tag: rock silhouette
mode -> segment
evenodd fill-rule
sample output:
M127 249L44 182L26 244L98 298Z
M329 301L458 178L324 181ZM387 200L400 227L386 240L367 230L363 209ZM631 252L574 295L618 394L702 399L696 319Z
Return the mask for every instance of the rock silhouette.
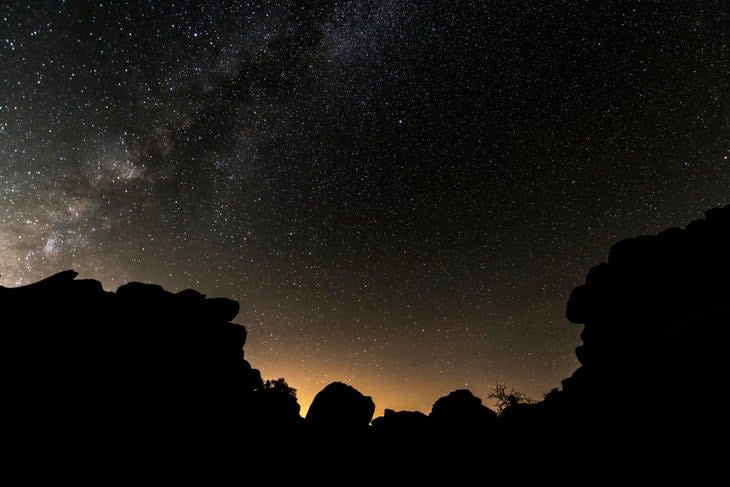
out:
M435 401L429 416L417 411L387 411L371 422L376 404L347 383L332 382L316 395L305 418L301 418L295 392L283 379L265 382L244 358L247 329L232 322L239 310L238 302L223 298L210 298L190 289L173 294L154 284L130 283L108 293L97 280L77 280L75 271L65 271L28 286L0 289L0 431L5 445L52 445L56 454L71 442L91 445L121 445L128 451L171 452L179 465L184 451L198 454L216 444L239 455L230 464L276 465L284 461L295 473L318 478L335 462L342 470L360 472L373 451L382 455L378 462L368 464L369 480L383 482L386 472L397 472L390 480L428 482L446 471L450 482L467 481L473 472L462 465L478 465L486 456L496 462L508 462L510 452L520 451L522 460L573 458L574 463L603 469L646 451L684 451L687 435L725 431L730 424L730 361L727 354L730 323L730 207L708 210L704 219L657 234L620 241L611 248L607 260L589 271L585 284L573 290L565 312L569 320L584 325L576 355L582 366L538 404L511 404L499 416L468 390L457 390ZM621 457L597 454L619 441Z
M585 424L603 424L609 428L656 430L671 425L673 429L691 430L700 427L727 427L730 423L730 361L727 357L727 345L730 334L730 206L708 210L703 219L692 222L685 229L672 228L653 236L644 236L621 241L611 247L607 261L591 269L584 284L572 291L565 313L570 321L585 324L581 337L584 343L575 350L582 367L562 383L564 392L571 406L570 414ZM630 401L624 408L615 407L617 395Z
M381 431L385 434L407 438L429 430L430 426L429 417L420 411L395 411L391 409L384 409L384 416L376 418L372 421L372 426L375 431Z
M397 411L390 409L384 409L384 416L375 418L372 422L372 426L373 434L381 444L390 446L392 448L404 448L411 449L418 448L426 444L430 444L433 438L433 430L430 418L425 414L419 411Z
M306 416L306 421L314 428L331 432L354 432L366 430L375 411L375 405L371 397L364 395L351 386L340 382L333 382L327 386L314 397Z
M87 441L109 440L168 441L174 437L196 438L209 436L224 437L241 433L255 414L255 396L262 387L261 375L243 358L246 328L230 322L238 312L238 302L221 298L210 299L193 290L171 293L156 285L132 283L121 286L116 293L106 292L97 280L75 280L76 272L65 271L31 285L17 288L0 288L0 307L3 324L0 328L0 387L2 391L1 412L7 436L28 442L63 438L68 435Z
M460 435L480 434L496 425L497 414L482 404L482 400L474 395L468 390L463 389L454 391L436 401L429 416L435 428L445 434Z

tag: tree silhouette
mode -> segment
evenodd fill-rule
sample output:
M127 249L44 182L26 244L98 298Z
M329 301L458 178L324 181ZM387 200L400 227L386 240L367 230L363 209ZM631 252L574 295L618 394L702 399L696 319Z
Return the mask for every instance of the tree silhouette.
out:
M492 391L487 397L495 401L495 408L498 414L500 414L510 407L513 407L520 404L532 404L536 402L523 393L512 388L508 392L505 384L497 382Z
M263 391L266 391L267 394L274 396L279 396L283 398L289 398L295 400L297 400L296 389L288 385L284 378L279 378L272 380L266 380L263 384Z
M293 424L296 424L301 419L299 415L300 407L297 400L296 389L288 385L284 378L280 378L273 380L267 380L262 382L261 386L256 392L254 400L258 407L258 414L263 423L268 424L268 427L277 426L289 427Z

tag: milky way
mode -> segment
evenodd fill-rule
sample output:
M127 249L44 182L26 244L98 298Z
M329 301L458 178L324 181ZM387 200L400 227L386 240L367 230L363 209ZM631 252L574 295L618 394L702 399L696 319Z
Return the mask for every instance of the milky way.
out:
M324 384L340 379L373 396L379 408L428 410L433 401L453 389L468 387L484 398L498 379L538 399L577 367L573 352L581 329L565 322L564 305L570 292L618 239L687 223L709 207L730 202L730 86L727 7L720 1L684 7L677 2L394 2L390 1L302 2L10 2L0 3L0 284L17 286L70 267L110 288L130 280L155 282L175 291L191 286L205 293L239 299L243 308L237 320L250 330L245 356L269 378L284 376L298 390L304 408Z

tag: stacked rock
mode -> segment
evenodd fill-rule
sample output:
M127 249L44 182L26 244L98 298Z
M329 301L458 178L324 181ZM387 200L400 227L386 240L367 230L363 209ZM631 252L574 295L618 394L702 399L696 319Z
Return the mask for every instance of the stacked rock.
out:
M705 219L694 221L684 229L672 228L654 236L645 236L621 241L611 248L607 261L591 269L584 284L573 291L569 300L566 313L569 321L585 324L581 337L584 343L575 350L582 367L562 383L566 395L571 399L583 421L614 426L661 428L665 426L693 428L697 425L727 425L730 418L730 361L727 354L727 344L730 337L730 206L707 211Z
M236 431L244 423L250 396L261 387L261 376L242 356L247 333L244 327L231 322L239 310L238 302L221 298L210 299L193 290L171 293L156 285L132 283L121 286L116 293L106 292L97 280L76 280L77 272L65 271L34 284L17 288L0 288L0 389L2 393L0 420L5 431L26 441L61 439L66 435L91 441L98 439L168 441L183 437L190 438Z

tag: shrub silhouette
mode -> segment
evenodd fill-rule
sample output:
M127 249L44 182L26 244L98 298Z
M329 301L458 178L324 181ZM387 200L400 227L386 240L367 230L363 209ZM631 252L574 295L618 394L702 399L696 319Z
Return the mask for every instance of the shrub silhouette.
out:
M487 397L495 401L495 407L497 411L497 414L501 414L509 408L514 408L522 404L531 404L535 402L523 393L512 388L508 392L505 384L498 382L494 387L492 392Z
M300 412L300 406L297 401L296 390L288 385L284 378L280 378L273 380L268 380L264 381L261 388L255 391L252 398L258 419L257 421L260 425L265 424L269 432L274 429L289 428L295 427L299 425L301 421Z

